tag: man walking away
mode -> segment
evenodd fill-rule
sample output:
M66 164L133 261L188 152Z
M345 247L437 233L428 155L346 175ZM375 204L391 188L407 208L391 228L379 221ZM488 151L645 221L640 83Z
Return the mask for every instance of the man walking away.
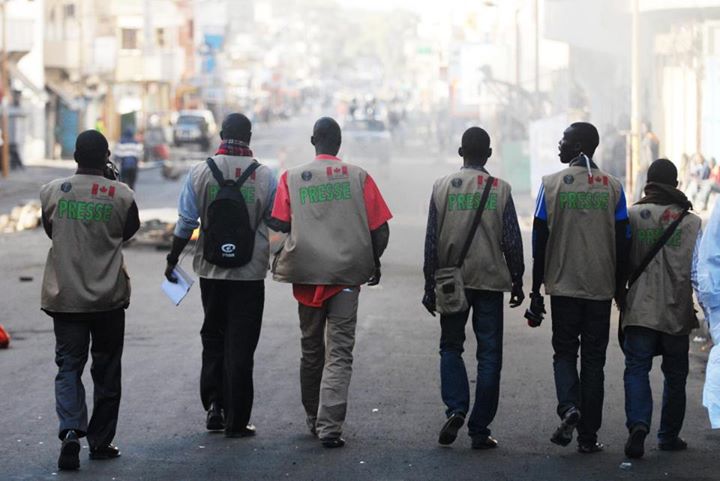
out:
M439 443L446 445L453 442L469 411L469 389L468 378L462 356L465 337L465 327L471 308L473 313L472 324L477 341L477 378L474 403L468 425L473 449L495 448L498 442L492 437L489 427L497 412L502 358L503 324L503 292L511 292L510 307L517 307L523 302L522 279L524 268L522 240L510 186L502 180L492 178L485 166L492 153L489 134L479 127L472 127L464 133L459 153L465 163L459 172L442 177L435 182L430 203L425 244L425 294L422 302L434 317L436 309L435 276L438 269L455 266L459 263L464 245L468 242L468 236L472 235L470 247L461 264L463 283L469 308L453 314L440 314L441 393L446 407L447 420L440 432ZM471 227L480 207L483 211L477 230L473 231ZM484 205L480 206L486 186L490 189Z
M115 180L113 169L106 168L110 154L107 141L101 133L91 130L80 133L76 142L75 159L79 167L74 175L53 181L43 186L40 192L43 226L52 243L46 262L42 288L42 309L53 318L58 372L55 381L56 410L60 422L59 435L62 443L58 466L62 470L79 469L80 438L87 435L90 459L108 459L120 456L120 450L111 444L115 435L121 394L121 366L126 310L130 300L130 284L122 253L122 244L133 236L139 227L138 211L131 189ZM89 350L92 356L92 374L94 389L94 407L89 423L82 378Z
M319 438L324 448L344 447L345 441L341 436L347 408L348 390L351 376L360 284L377 285L380 280L380 259L389 241L388 222L392 216L372 177L359 167L344 162L337 157L341 144L341 130L336 121L330 118L321 118L315 124L311 141L317 151L315 160L290 170L282 175L272 214L272 229L290 233L283 247L274 260L273 273L276 281L293 283L293 293L299 304L302 355L300 371L301 395L309 430Z
M659 449L669 451L684 450L688 446L679 436L685 415L686 397L685 389L688 372L689 333L699 326L694 310L691 274L694 254L701 227L701 219L688 211L693 207L686 196L678 190L677 169L669 160L661 159L653 162L648 171L645 195L629 212L631 228L634 234L629 259L631 282L621 326L624 335L623 348L625 355L625 404L627 424L630 434L624 451L629 458L641 458L644 453L644 441L650 427L653 401L649 378L654 356L662 355L661 367L665 378L662 412L658 437ZM673 228L671 237L664 239L663 234Z
M113 154L115 161L119 166L120 172L120 180L128 185L132 190L134 188L137 176L140 159L143 158L143 145L135 140L133 129L128 128L123 131L120 142L116 146Z
M225 430L225 437L242 437L255 435L255 427L249 423L253 404L253 376L254 354L259 339L264 305L264 279L268 270L269 256L268 229L264 222L269 216L276 187L276 181L270 169L254 160L249 145L252 133L250 121L243 114L233 113L224 120L220 134L222 142L215 156L193 167L187 177L179 198L179 217L165 274L171 282L177 281L172 272L195 227L203 226L196 247L193 266L199 278L204 317L201 335L203 349L200 388L202 404L207 412L206 427L210 431Z
M531 327L539 326L545 310L540 288L544 282L546 294L551 296L555 380L561 424L551 438L552 443L566 446L571 442L574 429L578 429L578 452L593 453L603 450L603 445L597 442L597 432L601 426L604 391L604 369L609 333L611 302L621 284L628 249L629 235L626 200L620 181L597 168L592 158L599 143L598 129L588 123L573 123L564 133L559 145L560 162L570 165L560 172L543 178L537 201L533 232L534 266L530 309L527 316ZM577 361L579 348L581 371L578 376Z

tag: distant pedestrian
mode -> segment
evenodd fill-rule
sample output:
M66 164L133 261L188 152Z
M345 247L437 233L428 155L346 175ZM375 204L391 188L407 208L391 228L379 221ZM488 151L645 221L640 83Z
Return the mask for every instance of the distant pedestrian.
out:
M705 227L705 231L699 246L693 278L696 294L704 312L713 345L708 359L705 384L703 395L703 404L708 410L712 429L720 429L720 203L716 203L713 212Z
M121 394L121 366L126 310L130 301L130 284L122 253L122 244L133 236L139 227L138 209L132 192L126 185L115 180L113 171L106 168L110 154L107 141L101 133L92 130L81 133L77 138L75 156L78 168L74 175L53 181L43 186L40 192L43 226L52 243L47 259L42 288L42 309L53 318L56 343L56 361L58 372L55 381L56 408L60 423L59 434L62 444L58 467L62 469L79 469L80 437L88 437L90 459L108 459L120 456L120 450L111 444L115 435ZM92 356L92 368L94 407L89 424L82 378L89 350Z
M166 278L172 282L178 281L173 272L194 230L202 225L195 251L193 267L199 277L204 319L200 334L202 342L202 367L200 377L200 397L206 412L206 428L211 431L224 430L225 436L231 438L255 435L255 426L249 423L254 399L253 375L254 355L260 335L264 306L265 280L269 261L269 244L268 229L264 221L269 218L277 183L270 169L256 161L249 146L252 134L250 120L242 114L234 113L225 117L220 134L222 143L214 156L194 166L187 175L179 200L179 216L173 239L173 246L167 257Z
M347 163L336 157L341 145L341 130L336 121L326 117L316 121L311 139L316 151L315 160L289 170L281 176L272 214L272 229L290 234L272 264L275 281L293 283L293 293L299 304L302 355L300 370L301 395L309 430L327 448L337 448L345 445L342 434L347 408L348 391L351 377L360 285L378 285L381 276L380 259L389 241L388 222L392 216L372 177L360 167Z
M120 169L120 180L128 185L132 189L134 189L138 173L139 163L143 156L143 145L135 139L134 133L132 129L124 129L120 142L117 144L113 153L114 158Z
M492 153L489 134L479 127L472 127L464 133L459 153L465 163L460 171L438 179L434 185L430 203L425 243L425 294L422 303L434 317L436 310L440 312L441 393L446 407L447 419L440 432L439 444L452 444L469 413L468 427L473 449L489 449L498 446L489 428L496 414L499 398L503 335L503 292L511 292L510 307L518 307L524 299L522 284L524 265L522 239L510 186L505 181L492 177L485 166ZM471 412L468 378L462 356L466 324L472 309L472 325L477 341L477 378L473 408ZM460 296L461 306L450 306L443 298L449 287ZM461 283L447 273L460 275Z
M629 259L630 284L621 324L625 362L625 407L629 437L625 446L625 454L631 458L641 458L644 453L644 442L650 427L653 406L649 375L655 356L662 356L662 369L665 381L658 442L661 450L673 451L687 449L687 444L679 436L685 413L686 397L685 388L688 371L689 333L699 326L694 310L691 276L694 255L701 226L701 219L688 211L693 207L684 194L678 190L677 169L669 160L659 159L652 163L648 171L644 197L628 211L633 236Z
M592 158L599 143L599 134L593 125L586 123L574 123L564 133L559 146L560 162L570 165L558 173L544 177L537 201L533 232L534 267L530 310L526 315L532 328L539 325L545 312L544 301L539 289L545 283L545 293L551 296L555 383L558 400L557 412L562 422L550 439L554 443L565 447L570 443L576 426L578 431L578 452L593 453L603 450L603 445L597 442L597 432L601 426L604 392L604 368L609 337L611 302L618 291L626 263L629 238L628 219L625 195L620 181L597 168ZM581 371L579 375L577 366L578 352L580 356Z
M642 122L641 127L640 154L639 159L638 171L635 178L635 185L634 200L639 200L642 196L643 189L646 183L647 176L647 172L651 163L658 158L659 154L660 143L657 135L653 132L651 122Z

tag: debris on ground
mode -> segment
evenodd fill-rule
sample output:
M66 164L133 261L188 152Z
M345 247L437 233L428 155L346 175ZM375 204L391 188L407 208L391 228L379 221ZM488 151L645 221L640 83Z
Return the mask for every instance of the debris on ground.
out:
M13 208L10 214L0 215L0 233L10 233L36 229L41 225L41 204L37 201L31 201L17 206Z
M152 246L161 249L170 249L172 245L175 226L175 222L169 222L158 219L150 219L141 222L140 228L131 241L132 245L141 246ZM191 241L196 241L199 234L199 228L192 233Z
M132 245L149 246L155 246L161 248L170 248L172 245L172 241L175 224L156 219L153 219L142 222L138 231L135 235L132 241Z

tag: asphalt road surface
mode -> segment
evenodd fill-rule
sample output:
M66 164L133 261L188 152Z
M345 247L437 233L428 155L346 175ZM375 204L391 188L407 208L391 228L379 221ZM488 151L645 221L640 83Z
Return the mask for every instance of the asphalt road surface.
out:
M204 414L199 398L201 304L197 285L180 307L173 307L159 290L165 254L153 248L127 247L126 259L133 284L133 298L127 317L123 372L123 396L116 442L124 454L119 460L90 462L83 448L80 472L57 472L56 463L59 446L53 396L54 342L51 320L39 310L39 291L48 242L41 230L0 236L0 291L3 295L0 320L14 335L11 349L0 352L0 480L205 480L534 480L720 480L717 458L720 434L711 431L701 401L705 355L692 345L687 414L683 435L691 447L685 453L658 452L652 435L648 437L646 458L621 469L625 437L621 353L613 338L607 355L605 417L599 439L606 444L606 452L592 455L577 454L573 445L563 449L548 442L556 422L549 320L536 330L527 327L520 309L505 311L504 364L499 412L491 427L501 446L494 451L472 451L465 429L452 447L439 447L436 437L445 417L439 391L438 319L430 317L419 303L422 292L422 251L427 203L433 179L458 167L420 151L396 156L389 168L368 164L396 217L391 223L391 242L383 260L383 277L380 287L362 289L344 449L325 450L306 430L300 398L298 374L300 353L297 308L289 287L267 279L267 296L262 332L255 359L255 404L252 419L258 430L257 437L231 440L204 430ZM308 141L311 125L287 123L256 129L257 157L276 156L279 143L287 144L288 166L312 158ZM181 183L164 180L157 171L147 171L140 178L136 190L141 209L173 208ZM475 343L469 329L465 360L473 377ZM516 198L521 214L530 215L532 202L528 195ZM660 399L661 380L657 361L653 377L656 401ZM85 376L89 399L92 391L88 365ZM657 429L660 406L656 404L653 429ZM526 271L530 271L529 246L526 242ZM20 282L21 275L34 277L32 282Z

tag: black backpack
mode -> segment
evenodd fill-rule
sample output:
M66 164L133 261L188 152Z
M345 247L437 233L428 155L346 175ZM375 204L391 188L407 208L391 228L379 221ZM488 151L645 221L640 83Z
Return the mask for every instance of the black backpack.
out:
M251 225L247 206L240 188L259 166L258 162L252 162L237 181L225 180L221 172L212 158L208 158L207 163L220 188L216 196L210 203L207 209L206 221L203 227L204 239L203 258L210 263L225 268L237 268L249 263L253 255L255 235L255 230Z

